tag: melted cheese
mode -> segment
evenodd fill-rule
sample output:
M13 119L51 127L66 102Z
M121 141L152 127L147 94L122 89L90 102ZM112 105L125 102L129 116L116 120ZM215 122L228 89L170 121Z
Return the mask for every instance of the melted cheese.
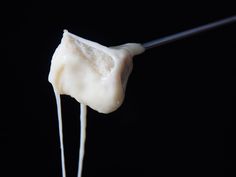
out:
M80 144L78 177L82 176L83 159L85 150L86 128L86 105L99 112L104 113L109 113L115 111L122 103L124 99L127 82L133 66L132 61L133 56L144 52L144 48L140 44L130 43L114 47L106 47L99 44L74 35L65 30L60 44L53 55L49 76L49 80L53 86L56 97L57 104L61 152L62 176L66 177L63 138L62 121L60 97L60 94L65 94L75 98L81 105L80 119L81 123Z
M132 70L132 57L143 52L144 48L140 44L132 43L114 47L106 47L99 44L82 38L65 31L62 38L61 43L56 50L51 61L51 67L49 75L49 80L57 92L61 94L65 94L75 98L78 102L82 103L101 113L109 113L115 111L123 103L128 78Z

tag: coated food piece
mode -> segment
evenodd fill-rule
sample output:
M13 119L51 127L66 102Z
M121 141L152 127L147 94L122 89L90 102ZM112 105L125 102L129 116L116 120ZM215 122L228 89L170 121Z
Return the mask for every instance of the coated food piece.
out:
M57 48L52 58L49 76L49 80L58 94L65 94L75 98L79 102L88 106L101 113L109 113L118 109L123 102L128 78L132 70L133 64L132 60L133 56L144 52L144 48L140 44L134 43L128 43L123 45L112 47L106 47L94 42L82 38L72 34L65 30L60 44Z

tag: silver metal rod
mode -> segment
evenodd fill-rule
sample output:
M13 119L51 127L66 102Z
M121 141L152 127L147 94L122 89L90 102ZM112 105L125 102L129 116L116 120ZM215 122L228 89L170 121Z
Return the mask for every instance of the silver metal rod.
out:
M168 36L158 39L153 40L149 42L143 44L143 47L146 49L150 49L159 46L185 38L196 34L202 32L207 31L214 28L225 25L231 23L236 22L236 15L231 17L230 17L214 22L201 26L188 30L181 32Z

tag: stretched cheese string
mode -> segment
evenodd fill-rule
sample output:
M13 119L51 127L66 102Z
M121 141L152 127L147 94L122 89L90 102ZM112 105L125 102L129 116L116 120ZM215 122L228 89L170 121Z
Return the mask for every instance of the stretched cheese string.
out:
M85 150L86 131L86 122L87 118L86 120L87 112L87 106L81 103L80 106L80 147L79 156L78 173L78 177L81 177L82 175L83 162Z
M78 173L78 177L81 177L82 175L83 162L85 150L86 131L87 110L87 106L83 104L81 104L80 107L81 107L80 112L80 149L79 154ZM58 119L59 129L60 147L61 151L61 157L62 175L64 177L66 177L65 158L64 148L63 135L62 117L61 104L60 94L59 94L55 91L54 91L55 93L57 108Z
M64 149L63 136L63 129L61 108L61 101L60 94L58 94L54 89L55 97L56 97L57 111L58 116L59 132L60 143L61 159L62 173L62 177L66 177L65 161Z

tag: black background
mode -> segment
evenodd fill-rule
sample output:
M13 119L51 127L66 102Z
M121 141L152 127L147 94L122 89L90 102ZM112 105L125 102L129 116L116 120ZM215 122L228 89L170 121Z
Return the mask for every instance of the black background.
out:
M236 27L234 23L205 33L150 50L134 58L134 68L129 80L124 104L116 112L106 115L100 114L88 108L88 120L86 150L83 173L83 177L152 177L176 175L184 176L217 174L221 176L230 176L232 165L231 141L232 131L232 110L235 105L235 94L233 94L232 76L235 76L235 63ZM142 1L132 5L121 1L112 1L106 5L99 2L95 3L91 1L86 4L79 1L75 3L64 2L52 4L46 3L12 4L3 15L2 28L2 72L2 114L0 122L1 152L1 176L36 177L61 177L59 140L55 100L52 88L47 80L51 58L55 49L60 42L63 29L67 29L71 32L84 38L95 41L107 46L122 44L128 42L144 42L236 14L234 6L227 3L215 3L208 6L204 3L179 4ZM79 141L79 103L67 96L62 96L65 150L67 177L75 177L77 172Z

